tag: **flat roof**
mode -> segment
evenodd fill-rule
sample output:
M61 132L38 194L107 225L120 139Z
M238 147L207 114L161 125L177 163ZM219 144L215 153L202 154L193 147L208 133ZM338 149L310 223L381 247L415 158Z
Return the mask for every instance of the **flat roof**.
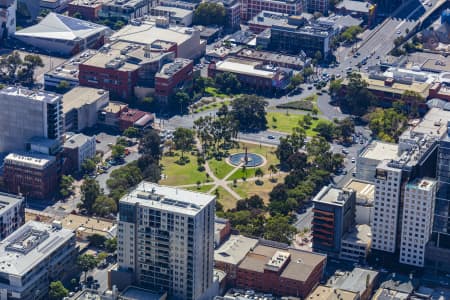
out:
M313 200L313 202L325 203L337 206L343 206L348 198L348 197L343 189L335 187L331 185L330 185L323 187L316 195Z
M171 78L180 71L191 63L192 63L192 60L188 59L180 58L176 58L174 61L163 65L159 72L157 72L155 76L163 78Z
M164 211L168 211L191 216L195 216L206 206L215 200L216 196L203 193L190 191L175 187L164 186L149 182L143 181L138 184L136 188L120 199L120 203L134 204L139 203L140 205Z
M351 189L355 191L357 196L357 198L363 199L370 203L371 202L373 202L374 198L375 189L375 185L369 182L363 181L355 178L351 178L350 180L345 186L346 189Z
M24 97L30 100L40 101L52 104L53 103L57 102L61 97L62 96L56 94L44 91L42 91L30 90L25 88L13 86L8 86L0 91L0 95L16 96L23 97Z
M420 94L425 98L427 98L429 94L429 89L432 83L428 82L420 82L414 81L410 84L399 83L394 80L393 84L389 86L386 86L384 81L382 80L371 78L365 73L360 73L362 77L368 84L368 88L371 89L386 92L390 92L398 94L402 94L407 90L416 92Z
M236 73L266 78L273 78L276 72L267 70L258 69L254 68L261 63L253 61L248 60L236 59L230 58L223 61L216 62L216 69L220 71Z
M51 225L34 221L29 221L6 238L0 242L0 266L1 272L13 275L20 276L24 275L42 261L46 259L55 251L74 236L73 230L63 229L56 229Z
M431 191L437 183L436 180L430 179L421 178L417 178L411 182L408 182L407 187L410 189L414 189L426 191Z
M426 59L424 63L422 64L421 69L428 71L440 73L443 72L450 72L450 59L448 58L443 57L439 57L439 59L435 58L430 58Z
M358 12L367 13L369 13L370 10L373 5L368 2L361 1L343 0L343 1L337 4L336 7L337 8L339 9L344 8L347 10Z
M95 102L109 93L109 92L102 89L98 89L94 88L77 86L72 89L63 95L63 113L66 114L73 109L78 109L86 105L91 104Z
M87 136L81 133L79 133L73 135L65 141L63 147L65 148L74 149L80 147L89 141L95 139L95 137L93 137Z
M398 158L398 144L389 143L377 140L373 140L367 145L365 149L361 152L360 157L381 161L382 160L390 160L394 159L394 160Z
M81 64L101 68L108 68L123 71L132 71L136 70L140 68L139 62L135 63L130 63L127 57L128 51L137 50L143 46L135 43L129 43L120 41L115 43L106 45L99 51L91 57L90 57ZM141 57L145 58L144 56Z
M158 300L165 299L165 294L167 293L157 293L152 291L137 287L133 286L128 286L120 295L120 299L129 300L143 300L141 299L150 300Z
M15 206L16 206L17 203L24 201L24 197L22 196L11 194L0 192L0 214L1 214L5 211L6 211Z
M288 252L290 255L290 260L281 271L280 276L282 278L287 278L304 282L308 280L315 268L326 260L326 256L319 254L300 250L291 248L283 249L262 245L257 245L254 250L249 252L244 259L239 265L239 268L262 273L264 270L267 264L275 254L278 251Z
M108 1L109 0L74 0L69 3L70 5L86 7L96 7L100 6L104 3Z
M92 217L88 217L79 215L72 214L68 214L62 219L60 221L63 227L64 228L72 230L72 231L81 230L85 232L98 233L96 234L108 235L108 233L112 231L115 225L114 221L109 221L109 220Z
M152 12L156 10L159 11L166 11L172 13L174 14L172 15L171 13L171 17L184 18L188 16L193 14L193 12L194 11L181 8L168 6L162 6L160 5L152 8Z
M355 300L359 299L359 294L354 292L337 289L329 287L323 285L319 285L314 289L306 299L307 300Z
M358 244L368 245L371 241L371 237L372 235L370 226L365 224L361 224L359 225L355 225L350 232L348 232L344 235L343 240L353 243Z
M103 111L111 113L118 113L123 110L123 109L128 107L128 104L119 102L110 101L106 107L102 109L104 110Z
M367 289L366 285L367 277L371 285L378 276L378 272L373 270L366 269L360 268L355 268L350 272L346 272L342 275L338 275L337 273L330 278L327 284L327 286L349 291L354 292L359 292L361 295Z
M405 300L409 299L410 293L406 293L387 289L381 288L379 288L373 297L373 300Z
M247 49L243 49L237 53L236 52L236 56L265 61L268 61L272 63L280 63L295 64L303 66L305 62L305 59L298 55L287 55L275 52L263 51L259 50Z
M240 235L231 235L227 241L222 244L219 248L214 251L214 260L219 262L231 264L236 265L240 263L244 259L248 252L252 249L258 244L258 240L250 238Z
M5 163L12 163L16 165L20 165L31 168L38 169L43 169L45 168L56 160L54 156L51 156L40 153L28 152L18 152L16 153L11 153L6 156L4 160Z
M70 81L74 81L78 82L79 70L79 65L85 61L89 58L97 53L97 50L89 49L84 51L65 61L59 65L45 73L46 76L60 77Z
M418 124L409 130L405 131L400 138L405 134L409 134L409 132L413 132L413 133L426 135L440 138L446 134L447 130L447 123L450 119L450 112L439 108L431 108Z

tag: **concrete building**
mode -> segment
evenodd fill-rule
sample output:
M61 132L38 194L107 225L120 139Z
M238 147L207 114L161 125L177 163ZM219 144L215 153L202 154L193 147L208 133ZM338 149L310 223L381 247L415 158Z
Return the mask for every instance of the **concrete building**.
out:
M307 8L309 13L319 12L323 14L328 14L329 4L329 0L308 0L307 3Z
M313 218L312 225L313 247L314 251L324 252L333 255L338 255L341 247L341 240L345 233L351 229L355 219L355 215L356 193L351 190L345 190L330 186L321 188L323 189L313 198Z
M174 25L170 24L168 19L163 17L146 17L141 21L137 21L132 24L125 26L110 37L110 41L117 41L118 40L131 43L135 43L146 46L153 46L161 51L174 51L177 57L192 59L200 58L205 52L206 48L206 42L201 40L199 31L192 28ZM168 46L172 49L167 49Z
M360 298L359 293L352 292L344 290L333 288L327 286L321 285L319 285L319 286L315 288L311 294L306 298L304 299L309 300L359 300Z
M61 96L41 91L34 91L18 87L6 87L0 91L0 105L2 109L0 112L0 126L2 129L0 133L0 152L9 152L17 150L24 150L28 140L35 136L40 137L57 140L62 144L62 135L63 131L62 118L62 101Z
M276 67L287 68L300 71L306 66L310 66L311 59L301 55L289 55L266 51L260 50L246 49L242 49L235 53L231 53L230 56L242 59L258 61L259 62L266 65L271 65Z
M23 197L11 194L0 193L0 240L4 239L24 224L25 220L25 202Z
M305 2L298 0L279 0L275 1L267 0L240 0L241 4L241 19L246 21L249 20L258 14L263 11L267 11L281 13L288 15L299 15L307 9L304 6Z
M80 14L83 20L95 21L99 18L99 14L103 4L109 0L88 0L90 1L82 0L72 0L68 5L68 15L72 17L76 14Z
M326 261L326 256L320 254L308 252L291 248L281 248L269 245L259 244L251 251L246 256L238 266L237 273L236 284L238 288L249 289L266 293L271 293L275 295L291 296L305 298L318 284L323 274Z
M26 28L16 32L14 36L19 40L31 46L59 55L65 56L70 55L74 55L88 48L97 48L103 45L105 36L107 31L107 27L97 24L53 13L50 13L37 24Z
M66 140L63 146L63 154L67 161L65 163L67 164L68 170L75 171L80 171L83 163L86 159L91 159L95 157L96 151L96 141L95 136L87 136L83 134L79 133L71 136Z
M119 1L115 0L108 0L103 3L101 8L99 12L99 17L108 18L114 18L123 19L127 21L145 16L149 13L152 6L153 2L152 0L123 0Z
M400 251L400 262L406 264L419 267L423 267L425 262L425 247L431 236L433 217L435 206L436 180L428 179L416 179L405 186L404 194L401 238Z
M47 199L56 192L58 185L58 163L55 157L38 153L9 153L4 160L4 179L8 193L20 194L29 197L40 199Z
M164 103L168 102L169 98L179 90L185 90L189 92L192 88L193 80L193 60L177 58L172 62L164 65L161 69L155 76L155 97L160 101Z
M214 77L218 74L226 72L235 74L241 83L241 85L247 88L270 94L278 90L284 89L288 84L292 75L292 70L262 64L256 61L233 58L230 58L223 61L215 62L210 63L208 67L208 77Z
M350 189L356 192L356 199L355 222L357 224L372 225L373 221L374 207L375 185L366 181L362 181L358 179L353 178L343 187L346 189Z
M236 286L237 272L238 266L247 255L250 251L254 249L258 243L258 240L250 238L240 235L231 235L229 239L217 249L214 252L214 261L215 267L226 272L227 276L227 286Z
M231 225L229 220L228 219L220 218L216 216L215 218L214 231L214 242L215 248L221 245L224 241L228 239L231 233Z
M0 39L2 40L7 38L15 34L16 28L16 18L17 4L17 0L2 0L0 3L0 22L1 26L0 33Z
M343 236L341 243L340 258L343 259L360 263L365 263L368 254L370 249L371 241L371 227L367 225L361 224L363 225L356 225Z
M133 280L140 286L155 290L165 290L172 299L203 299L213 283L214 216L215 212L215 196L184 190L178 188L162 186L147 182L141 182L132 192L122 198L119 203L118 244L118 269L117 274L132 274Z
M365 23L369 26L371 25L376 15L376 9L377 5L369 2L362 1L344 0L336 5L335 10L336 14L347 15L351 15L352 17L359 18L363 19Z
M336 272L328 281L326 285L329 287L336 289L343 290L359 294L360 300L367 300L371 299L371 295L374 288L377 284L379 275L377 271L366 269L356 267L350 272Z
M373 183L375 180L375 173L376 168L381 161L386 160L394 159L398 159L399 148L397 144L384 142L383 141L373 140L359 152L358 156L356 160L356 178Z
M170 23L172 24L184 26L191 26L193 18L193 12L194 11L176 7L164 6L160 6L152 7L150 12L152 16L161 17L167 17Z
M66 132L70 131L77 132L81 131L87 128L92 127L97 124L98 115L101 110L109 104L109 92L101 89L86 87L75 87L75 88L64 94L62 100L63 104L64 122L64 127Z
M64 277L72 272L76 257L75 238L73 231L60 228L59 224L50 225L38 222L30 221L18 229L4 240L0 245L0 255L2 258L0 272L0 277L2 280L0 283L0 299L4 300L9 299L13 300L18 299L25 300L46 299L50 282L64 279Z
M99 118L98 120L99 124L111 127L118 128L119 128L119 121L121 114L127 111L128 109L128 104L123 103L119 102L109 102L109 104L104 108L102 110L99 114Z
M40 4L40 9L46 9L53 12L62 12L66 9L68 4L71 0L39 0Z

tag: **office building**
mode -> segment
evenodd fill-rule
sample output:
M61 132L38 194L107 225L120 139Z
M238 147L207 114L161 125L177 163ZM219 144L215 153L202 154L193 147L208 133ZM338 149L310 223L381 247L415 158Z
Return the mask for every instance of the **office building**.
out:
M5 39L14 34L16 30L16 18L17 4L17 0L2 0L0 3L0 22L1 26L0 33L0 39Z
M326 260L326 256L320 254L308 252L291 248L281 248L274 245L268 245L263 243L258 245L246 255L238 267L237 272L236 284L238 288L247 289L251 289L260 292L269 293L280 296L291 296L305 298L317 286L323 275Z
M192 89L193 73L193 61L188 59L177 58L173 62L165 64L161 69L155 76L155 97L159 100L163 102L167 102L171 96L180 90L184 90L189 91Z
M50 13L37 24L26 28L16 32L14 36L19 40L31 46L59 55L65 56L70 55L74 55L88 48L97 48L103 45L107 27L94 23L53 13Z
M312 13L319 12L323 14L327 14L328 13L329 5L329 0L308 0L307 2L307 6L308 12Z
M417 179L406 184L404 193L403 210L401 238L400 251L400 262L405 264L412 265L419 267L423 267L425 258L425 247L431 235L435 203L436 181L429 179Z
M263 64L267 65L271 65L275 67L287 68L300 71L306 66L310 66L311 59L301 55L293 55L279 54L279 53L260 50L246 49L242 49L237 52L229 55L230 56L242 59L249 60L257 61Z
M356 160L356 178L369 182L374 182L375 180L376 168L381 161L385 160L398 159L398 155L399 149L398 144L390 143L377 140L374 140L369 143L360 151Z
M356 267L350 272L341 272L337 271L327 282L326 286L330 287L334 289L343 290L350 292L357 293L360 300L367 300L371 299L371 295L374 288L378 282L379 274L377 271Z
M84 129L92 127L97 124L98 115L101 110L109 104L109 92L101 89L86 87L82 87L78 86L63 95L62 102L63 102L64 128L66 132L70 131L77 132L84 130Z
M305 2L300 0L279 0L275 1L267 0L240 0L241 6L241 19L246 21L249 20L258 14L263 11L267 11L281 13L288 15L299 15L306 10L304 6Z
M26 197L41 199L47 199L56 192L58 185L58 163L55 157L39 153L12 153L8 154L4 160L4 179L7 191L11 193L17 194L21 193Z
M153 290L160 290L167 291L169 296L175 299L203 299L208 289L212 286L213 278L214 223L215 207L215 196L184 190L178 188L162 186L147 182L141 182L135 189L119 201L118 246L118 269L117 274L132 274L133 279L139 286Z
M73 171L80 171L82 165L85 160L94 158L96 154L96 140L95 136L87 136L83 134L79 133L71 136L66 140L63 146L63 155L66 159L65 163L66 165L66 170Z
M11 194L0 193L0 241L4 239L24 224L25 220L25 202L23 197Z
M377 5L369 2L361 1L345 0L335 5L335 13L342 15L350 15L356 18L362 19L369 27L376 16L376 9Z
M346 190L337 188L330 185L323 188L313 199L313 218L312 225L313 247L314 251L323 252L328 254L338 256L341 246L341 240L345 233L351 229L354 223L355 215L356 193L351 190Z
M29 300L42 299L47 299L47 295L50 283L57 280L63 280L66 276L72 272L77 252L75 246L75 235L73 231L61 228L59 224L50 225L38 222L32 221L28 222L6 238L0 245L0 257L2 257L0 264L0 299L4 300L11 299Z
M292 75L292 70L263 64L259 62L245 59L229 58L223 61L213 62L208 65L208 77L214 77L218 74L226 72L235 74L243 87L257 91L259 92L269 94L279 90L285 89L288 84Z
M349 231L344 234L341 241L340 258L343 259L360 263L365 263L370 249L371 241L371 226L363 224L359 224L352 227Z
M151 8L151 12L150 12L152 16L160 17L164 17L168 18L170 23L172 24L184 26L191 26L193 18L193 10L189 10L181 8L168 6L160 6L162 5Z
M375 185L372 183L353 178L345 184L344 188L354 190L356 193L355 223L362 225L372 225L373 221L374 207Z
M0 112L0 126L2 129L0 133L0 152L9 152L17 150L24 150L29 139L36 136L60 141L62 144L62 132L63 134L61 96L41 91L34 91L19 87L6 87L0 91L0 105L2 109Z
M145 16L149 13L152 6L152 0L119 0L121 1L114 0L110 0L104 2L99 12L99 17L106 18L112 18L123 19L127 21Z
M91 21L95 21L99 18L99 14L101 10L103 4L109 0L72 0L68 5L68 10L67 8L68 15L72 17L76 14L80 14L82 19Z

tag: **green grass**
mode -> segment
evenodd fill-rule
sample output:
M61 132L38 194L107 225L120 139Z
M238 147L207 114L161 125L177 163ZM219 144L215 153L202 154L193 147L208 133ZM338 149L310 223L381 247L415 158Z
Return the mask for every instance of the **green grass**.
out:
M187 187L183 188L185 189L193 191L207 193L213 188L214 184L212 183L204 183L206 184L201 184L200 188L197 188L197 186Z
M197 170L197 157L187 153L183 154L189 158L190 162L188 164L182 165L177 164L176 162L181 156L180 152L175 151L175 156L163 156L161 163L163 167L162 173L168 177L165 179L159 182L164 185L174 186L190 184L194 184L198 181L202 182L206 182L206 172L201 172Z
M262 179L263 183L262 185L258 185L253 181L238 181L235 188L231 183L230 187L238 194L242 197L245 198L249 197L253 195L257 195L261 197L267 205L269 202L269 194L272 190L274 186L283 181L283 176L278 174L273 178L276 178L276 181L272 181L267 178Z
M277 131L288 133L292 133L293 128L298 126L298 122L304 118L304 115L294 114L289 114L278 112L268 112L267 115L268 128ZM311 124L309 128L305 128L308 136L312 137L317 135L317 132L313 130L317 125L319 121L330 122L326 120L321 118L313 119ZM274 116L276 121L275 123L273 118Z
M236 199L229 193L223 188L219 186L217 189L219 192L218 201L223 205L224 211L227 211L228 209L232 209L236 207L237 199ZM210 194L215 194L215 191L214 191Z
M219 92L217 88L213 87L206 87L204 91L212 97L223 98L229 97L229 95Z
M226 159L224 158L221 160L217 160L213 158L209 160L208 159L208 163L212 172L214 173L217 178L222 179L229 173L234 169L234 167L226 162Z
M218 109L219 108L224 104L228 106L231 102L230 100L226 100L221 102L216 102L201 106L201 107L195 110L194 109L194 113L197 113L214 109Z

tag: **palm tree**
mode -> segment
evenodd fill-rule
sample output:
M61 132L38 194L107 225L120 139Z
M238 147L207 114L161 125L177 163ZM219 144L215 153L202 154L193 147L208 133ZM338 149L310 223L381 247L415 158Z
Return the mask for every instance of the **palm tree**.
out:
M272 179L272 175L277 173L278 170L276 166L272 164L268 167L268 169L270 172L271 179Z
M259 168L255 170L255 176L259 178L258 179L257 182L259 183L263 182L259 179L262 178L264 176L264 172L262 171L263 170Z

